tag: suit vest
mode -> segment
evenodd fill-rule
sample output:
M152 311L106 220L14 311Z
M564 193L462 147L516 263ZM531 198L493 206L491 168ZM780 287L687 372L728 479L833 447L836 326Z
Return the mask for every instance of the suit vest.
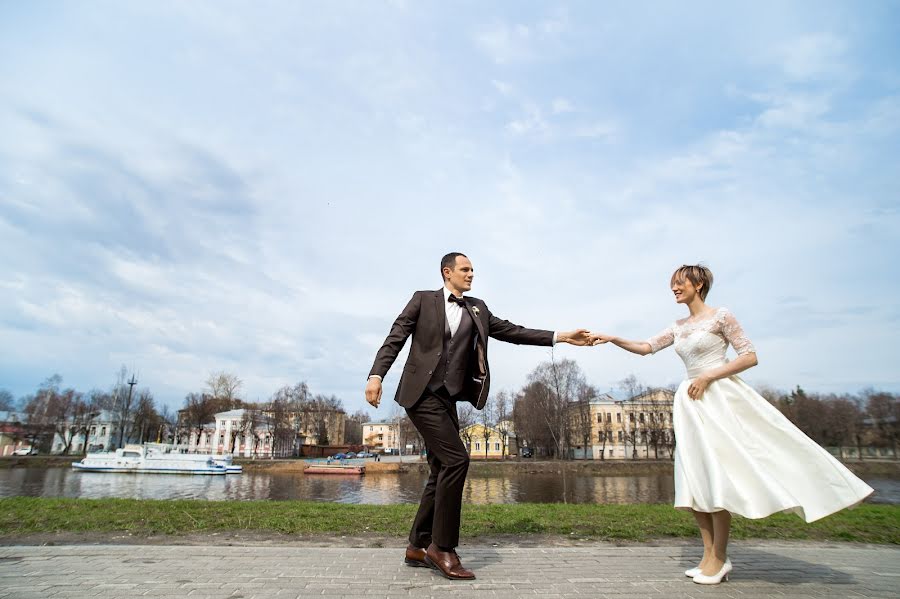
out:
M467 374L471 350L474 342L475 326L468 309L463 309L459 325L455 335L451 334L445 311L444 325L443 347L439 362L429 382L428 387L432 392L444 386L452 397L458 394L463 390Z

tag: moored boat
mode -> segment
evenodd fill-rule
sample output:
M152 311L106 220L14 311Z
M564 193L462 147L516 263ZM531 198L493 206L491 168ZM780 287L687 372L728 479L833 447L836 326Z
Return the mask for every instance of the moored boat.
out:
M308 466L303 470L304 474L333 474L356 475L365 475L365 465L341 465L337 464L333 465L321 464L313 464Z
M177 474L221 475L229 473L240 473L242 467L231 465L231 456L215 456L203 454L182 453L167 445L161 444L146 444L144 445L128 445L113 452L88 453L81 461L72 464L73 469L81 471L96 472Z

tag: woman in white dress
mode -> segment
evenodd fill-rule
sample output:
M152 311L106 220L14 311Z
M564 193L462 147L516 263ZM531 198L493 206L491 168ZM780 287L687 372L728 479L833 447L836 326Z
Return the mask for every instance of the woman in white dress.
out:
M874 491L794 425L736 375L758 364L755 349L731 311L704 304L714 278L708 267L697 265L679 267L669 282L677 303L685 304L691 313L647 341L632 341L605 334L593 334L594 344L609 343L643 356L673 345L685 364L688 378L679 385L674 398L673 423L676 440L674 471L675 481L675 507L692 511L700 530L704 551L700 564L684 573L700 584L717 584L727 578L732 566L726 554L732 513L748 518L762 518L777 512L790 511L811 522L858 503ZM725 354L730 343L738 357L730 362Z

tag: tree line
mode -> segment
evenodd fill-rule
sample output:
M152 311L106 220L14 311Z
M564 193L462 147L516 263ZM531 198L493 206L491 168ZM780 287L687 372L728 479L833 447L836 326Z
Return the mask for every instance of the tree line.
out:
M266 429L280 450L295 442L298 433L315 435L319 444L361 444L363 424L369 415L361 410L347 417L341 400L334 395L312 394L305 381L280 388L266 401L247 401L241 394L242 382L237 376L224 372L211 373L200 391L186 394L181 411L173 412L166 405L158 406L149 388L135 389L134 378L129 379L127 369L123 366L116 374L115 382L107 389L95 388L85 393L63 385L62 376L54 374L41 383L36 391L16 400L8 390L0 389L0 411L14 412L18 416L14 433L20 440L43 453L73 454L75 441L80 439L79 454L98 449L111 450L129 443L160 442L186 442L191 431L201 432L205 425L212 423L216 413L241 408L245 409L243 426L232 434L232 447L236 433ZM91 447L88 439L100 421L111 429L109 447ZM329 419L343 418L343 439L330 439Z
M568 359L557 361L552 359L538 365L529 375L524 385L516 391L503 390L493 396L480 414L470 404L460 404L459 417L464 442L471 444L474 440L466 430L470 425L479 423L498 431L504 443L511 428L520 446L528 446L538 455L569 460L576 455L575 448L600 447L600 457L614 440L613 434L622 431L623 439L615 438L616 442L624 443L627 455L635 459L641 451L647 457L670 458L674 455L675 439L671 417L672 403L662 400L663 396L630 374L615 385L619 395L637 402L624 415L630 422L615 428L608 415L599 422L592 422L590 403L602 394L597 387L589 383L577 363ZM897 460L900 447L900 402L897 394L868 388L857 393L829 394L807 392L799 386L789 392L763 387L759 393L808 436L824 447L835 448L841 458L853 456L864 457L874 448L888 452ZM674 393L675 386L661 388ZM485 448L490 431L485 431Z

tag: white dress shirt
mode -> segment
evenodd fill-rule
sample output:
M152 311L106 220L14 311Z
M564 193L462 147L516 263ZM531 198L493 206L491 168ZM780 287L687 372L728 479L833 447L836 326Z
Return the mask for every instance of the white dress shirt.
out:
M452 339L458 329L462 317L463 309L458 303L449 301L449 299L452 294L450 290L446 287L443 287L444 297L445 312Z

